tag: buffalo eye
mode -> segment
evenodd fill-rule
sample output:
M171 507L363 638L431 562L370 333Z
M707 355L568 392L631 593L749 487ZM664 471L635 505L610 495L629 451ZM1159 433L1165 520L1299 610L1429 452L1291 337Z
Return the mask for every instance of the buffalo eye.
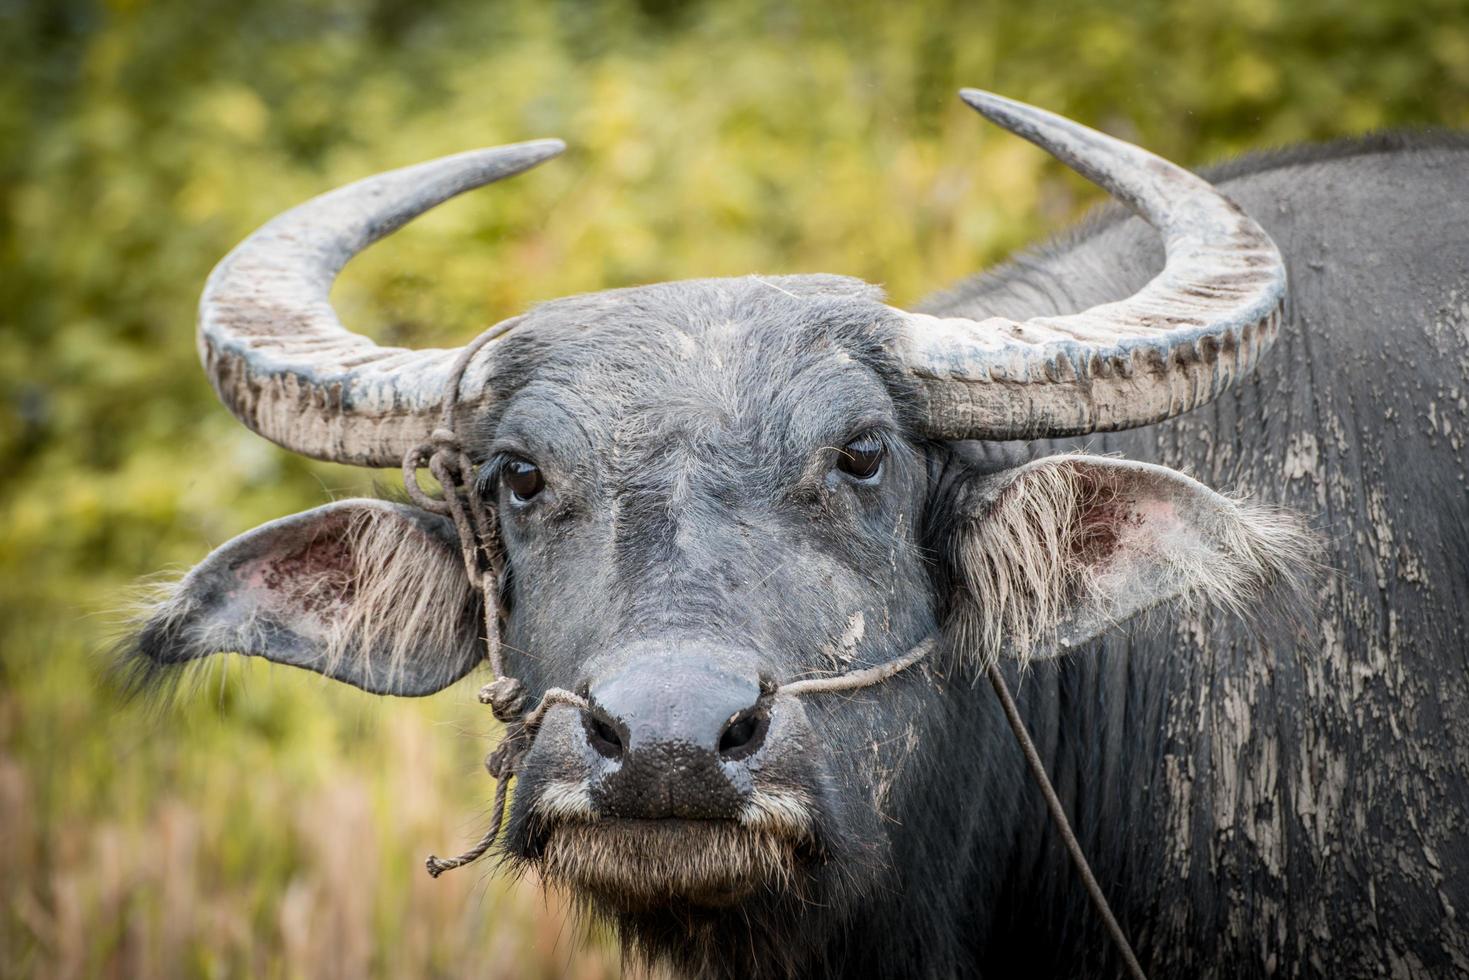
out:
M883 443L874 435L866 434L850 441L841 449L837 461L837 468L858 480L870 480L876 477L880 470L884 453Z
M518 501L527 502L540 493L544 486L544 479L539 467L525 459L516 457L509 460L505 463L502 473L502 478Z

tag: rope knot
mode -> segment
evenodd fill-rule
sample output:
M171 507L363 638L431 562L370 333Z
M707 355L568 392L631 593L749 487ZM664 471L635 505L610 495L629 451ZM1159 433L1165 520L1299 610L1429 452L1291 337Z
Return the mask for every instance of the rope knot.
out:
M453 453L457 453L461 447L454 431L446 427L440 426L434 429L430 435L428 445L435 451L443 450Z
M524 684L516 678L501 676L482 687L478 696L481 703L490 705L495 718L505 724L517 722L523 715L527 698Z
M487 772L498 781L503 782L514 776L519 763L528 750L530 740L525 730L518 726L508 732L497 745L487 756L484 763Z
M447 500L435 498L426 493L418 481L417 471L420 467L429 466L436 455L436 448L431 443L425 443L411 449L405 454L402 465L403 482L406 491L413 502L429 512L445 516L450 514L450 504Z

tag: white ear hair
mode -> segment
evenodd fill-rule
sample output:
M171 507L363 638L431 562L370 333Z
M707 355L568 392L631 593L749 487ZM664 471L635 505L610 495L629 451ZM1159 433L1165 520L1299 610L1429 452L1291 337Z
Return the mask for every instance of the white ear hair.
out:
M989 479L953 545L960 587L956 610L963 647L990 663L1003 652L1023 660L1059 654L1150 608L1170 600L1220 605L1249 618L1264 595L1276 587L1290 588L1314 567L1315 538L1295 514L1226 498L1181 473L1160 466L1085 455L1064 455L1038 460Z
M226 652L242 653L311 670L376 693L415 695L434 693L468 673L483 657L479 591L470 586L448 521L414 508L377 500L346 500L274 521L234 538L210 554L149 611L146 621L125 649L126 667L139 685L164 681L167 669Z

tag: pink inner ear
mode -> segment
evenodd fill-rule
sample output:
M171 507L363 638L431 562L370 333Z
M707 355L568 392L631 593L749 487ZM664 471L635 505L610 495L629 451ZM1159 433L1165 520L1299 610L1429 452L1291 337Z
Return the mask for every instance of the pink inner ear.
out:
M349 526L344 522L334 522L331 526L319 529L313 537L296 548L283 554L272 554L247 564L242 577L245 589L264 603L276 608L288 608L293 612L326 615L349 602L353 596L355 577L354 556L346 535Z
M1172 499L1154 497L1132 502L1132 513L1133 521L1137 526L1161 529L1171 526L1177 522L1177 512Z
M1096 569L1120 558L1125 560L1128 555L1155 550L1161 537L1177 524L1179 515L1172 499L1159 496L1135 496L1103 484L1095 489L1080 518L1083 527L1076 543L1082 561Z
M1121 537L1119 548L1135 554L1160 551L1166 548L1163 540L1178 526L1178 516L1173 500L1166 498L1148 497L1140 500L1133 500L1125 532Z

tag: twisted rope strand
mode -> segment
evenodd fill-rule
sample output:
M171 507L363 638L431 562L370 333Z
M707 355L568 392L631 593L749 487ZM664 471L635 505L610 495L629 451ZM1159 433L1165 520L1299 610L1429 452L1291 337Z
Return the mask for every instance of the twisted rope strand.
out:
M867 668L848 671L839 675L788 682L778 687L776 693L797 696L815 693L829 693L856 689L883 682L919 662L931 652L941 635L936 631L902 655L888 662Z
M499 834L503 821L509 780L501 778L497 783L494 801L492 805L492 817L490 827L478 842L466 852L453 858L443 859L431 854L425 862L428 873L431 877L436 879L446 871L452 870L478 860L494 843Z
M1147 980L1145 975L1127 938L1110 907L1075 835L1058 796L1021 717L1004 679L997 666L992 663L988 668L988 676L1053 819L1092 902L1122 958L1128 974L1134 980Z

